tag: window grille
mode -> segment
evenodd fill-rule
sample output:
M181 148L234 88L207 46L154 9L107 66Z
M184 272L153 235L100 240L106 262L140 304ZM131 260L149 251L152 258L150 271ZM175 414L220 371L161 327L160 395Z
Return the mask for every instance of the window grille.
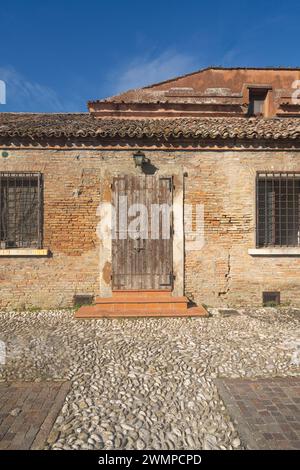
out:
M263 292L263 305L267 306L271 304L278 305L280 305L280 292Z
M39 173L8 173L0 172L0 248L4 249L15 248L42 248L42 229L43 221L42 206L43 192L42 175Z
M275 246L300 246L300 173L290 172L268 172L257 174L256 183L256 243L257 247Z

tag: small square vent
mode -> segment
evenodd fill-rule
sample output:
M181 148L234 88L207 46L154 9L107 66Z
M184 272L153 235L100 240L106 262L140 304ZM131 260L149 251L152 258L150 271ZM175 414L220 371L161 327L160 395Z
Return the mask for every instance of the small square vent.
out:
M263 306L271 306L280 305L280 292L270 291L266 291L264 292L263 293Z
M85 294L81 295L74 295L73 300L74 307L75 306L90 305L92 304L94 300L94 296L92 295Z

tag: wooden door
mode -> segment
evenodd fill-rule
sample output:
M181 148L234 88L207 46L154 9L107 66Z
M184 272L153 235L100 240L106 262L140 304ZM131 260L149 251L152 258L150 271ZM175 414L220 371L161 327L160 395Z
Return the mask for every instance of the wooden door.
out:
M171 177L144 176L122 176L114 178L112 185L113 203L115 210L115 226L113 231L112 250L112 290L171 290L173 282L172 257L173 224L172 207L173 182Z

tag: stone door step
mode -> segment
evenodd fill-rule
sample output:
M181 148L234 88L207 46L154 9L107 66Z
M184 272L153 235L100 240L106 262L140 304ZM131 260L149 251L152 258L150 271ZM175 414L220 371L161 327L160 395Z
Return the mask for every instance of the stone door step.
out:
M207 312L203 306L193 307L188 308L188 300L185 296L179 297L172 297L171 292L151 291L115 291L111 297L107 298L97 298L94 305L80 307L75 314L75 318L104 318L109 317L113 318L120 317L176 317L203 316L208 316Z

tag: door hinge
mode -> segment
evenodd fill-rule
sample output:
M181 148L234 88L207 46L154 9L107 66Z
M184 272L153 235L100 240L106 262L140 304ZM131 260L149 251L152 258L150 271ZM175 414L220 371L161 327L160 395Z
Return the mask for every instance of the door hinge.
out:
M175 276L174 274L170 272L169 275L169 283L161 283L160 286L163 287L167 287L172 286L174 279L175 281Z

